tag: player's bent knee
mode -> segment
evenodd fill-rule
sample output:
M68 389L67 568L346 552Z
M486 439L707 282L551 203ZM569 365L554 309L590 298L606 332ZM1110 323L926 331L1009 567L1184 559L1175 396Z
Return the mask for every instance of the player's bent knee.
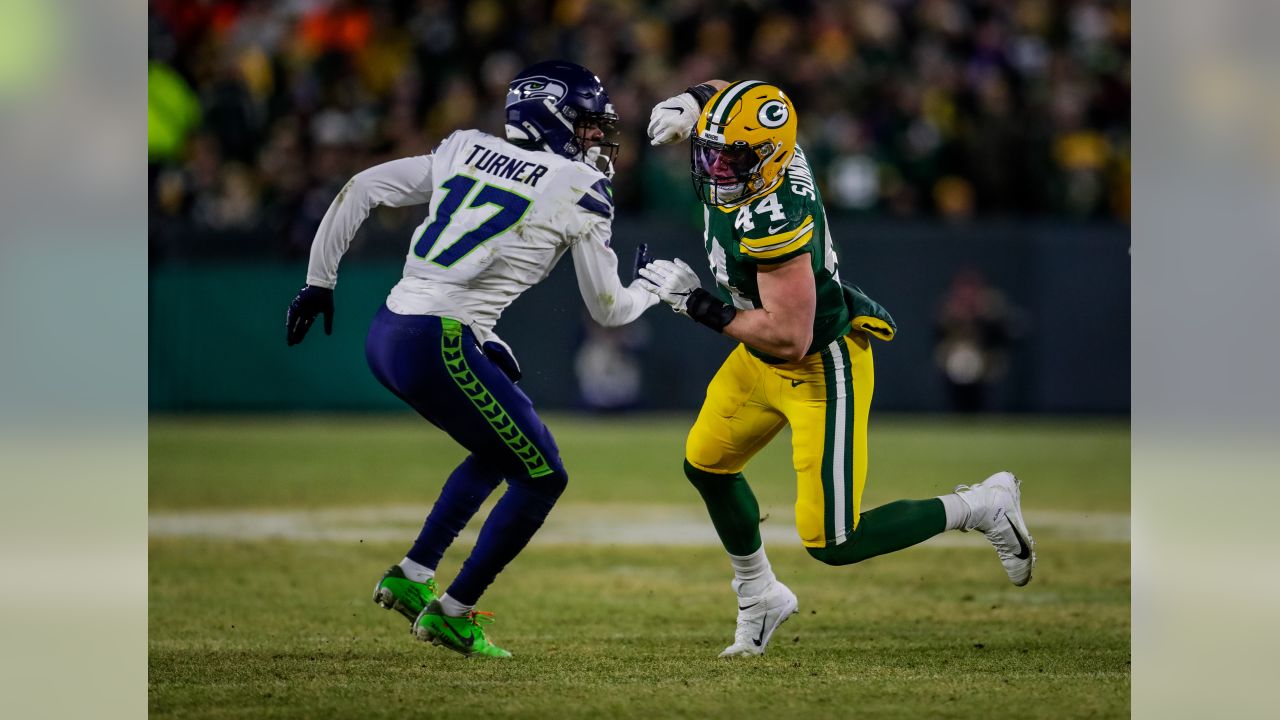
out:
M692 464L687 458L683 464L684 473L686 477L693 485L697 486L707 483L722 483L737 476L737 473L716 473L701 469Z
M553 468L549 474L519 478L511 478L507 481L514 485L518 485L552 502L556 501L567 487L568 477L567 472L562 468Z
M537 479L539 487L544 493L557 499L567 487L568 479L567 472L562 468L557 468L550 474Z
M719 443L699 433L696 426L686 440L685 455L685 463L705 472L725 474L732 474L740 469L723 467L729 464L724 447Z

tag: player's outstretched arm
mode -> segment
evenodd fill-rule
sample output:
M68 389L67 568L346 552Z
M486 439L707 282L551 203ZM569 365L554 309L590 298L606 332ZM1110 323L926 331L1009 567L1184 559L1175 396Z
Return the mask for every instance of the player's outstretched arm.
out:
M681 93L658 103L653 109L647 131L652 145L657 146L681 141L689 137L700 113L706 103L715 93L728 85L726 81L714 79L697 85L692 86Z
M703 288L697 274L682 260L657 260L640 270L645 287L678 312L764 352L786 360L799 360L804 356L812 339L812 328L816 307L816 287L809 256L805 254L775 265L760 265L757 278L763 308L748 310L739 310L722 302Z
M353 177L343 188L331 204L322 220L312 244L307 277L307 284L332 288L336 283L338 263L349 247L356 232L373 208L380 205L399 207L426 203L430 200L432 187L432 155L399 159L369 168Z
M333 289L336 285L338 266L358 229L373 208L379 205L395 207L426 203L430 200L432 184L432 156L417 156L384 163L357 174L341 190L328 209L313 240L305 285L290 305L286 317L286 340L289 345L301 343L317 315L324 313L326 334L331 334L333 314Z
M586 236L572 246L573 262L583 300L593 320L606 327L615 327L627 324L638 318L645 310L658 302L658 298L646 290L637 281L624 288L617 274L618 258L608 243L610 230L606 223L601 222L592 227Z

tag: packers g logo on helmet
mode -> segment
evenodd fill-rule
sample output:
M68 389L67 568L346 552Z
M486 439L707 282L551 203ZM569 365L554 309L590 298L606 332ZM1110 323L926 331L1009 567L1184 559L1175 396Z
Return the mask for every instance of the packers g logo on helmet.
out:
M703 109L695 126L691 144L691 170L695 191L702 202L712 206L733 207L742 204L773 190L780 182L795 153L797 120L794 107L789 98L776 86L759 81L738 81L715 94Z
M777 100L771 100L762 105L758 113L758 118L761 124L767 128L777 128L784 125L790 114L785 103Z

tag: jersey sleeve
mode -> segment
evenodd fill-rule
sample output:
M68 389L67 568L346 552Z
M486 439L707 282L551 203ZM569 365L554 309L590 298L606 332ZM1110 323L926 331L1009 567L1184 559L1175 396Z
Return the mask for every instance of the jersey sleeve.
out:
M815 233L815 212L811 206L790 193L784 186L770 196L751 204L749 211L754 208L751 224L740 236L738 250L744 260L760 264L777 264L811 251ZM781 220L773 219L780 211L783 216Z
M589 186L581 195L575 203L578 208L590 214L603 218L608 221L613 220L614 210L613 191L610 179L602 177Z
M585 232L572 246L573 262L582 298L593 320L606 327L614 327L627 324L635 320L648 308L657 303L657 296L645 290L636 283L624 287L618 276L618 258L610 246L611 226L610 221L599 216L593 221L588 221Z
M331 204L321 222L312 244L306 282L310 285L332 288L336 285L339 261L348 249L356 232L373 208L380 205L398 207L429 203L434 182L433 178L434 154L394 160L368 169L356 175L345 185Z
M604 223L606 248L610 234L608 230L614 217L613 189L609 180L601 173L581 162L562 163L551 176L551 181L539 200L537 206L542 224L547 233L555 237L563 247L568 248L591 236L598 223Z

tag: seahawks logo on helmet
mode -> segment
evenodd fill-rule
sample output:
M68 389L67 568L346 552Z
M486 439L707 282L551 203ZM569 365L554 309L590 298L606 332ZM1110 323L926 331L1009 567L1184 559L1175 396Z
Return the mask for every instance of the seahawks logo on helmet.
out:
M567 93L567 87L562 83L544 76L534 76L525 78L510 87L509 93L506 101L508 105L518 101L536 98L549 98L558 105Z
M778 100L770 100L762 105L758 112L758 120L765 128L778 128L785 124L789 116L789 112L786 104Z

